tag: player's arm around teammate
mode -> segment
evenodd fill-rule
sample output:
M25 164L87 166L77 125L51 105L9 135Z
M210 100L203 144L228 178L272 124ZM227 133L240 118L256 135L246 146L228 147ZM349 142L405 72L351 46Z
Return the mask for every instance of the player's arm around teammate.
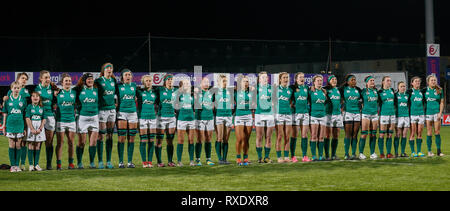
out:
M42 171L41 167L39 166L40 152L42 142L45 142L45 135L44 126L45 124L44 111L40 95L38 92L32 92L31 97L31 104L27 105L26 116L26 121L28 129L27 135L28 149L29 171Z
M54 91L57 87L51 82L50 72L46 70L42 70L40 73L39 80L40 83L35 87L35 91L39 92L41 96L44 108L44 115L46 119L45 126L44 124L46 141L45 143L46 147L46 156L47 164L46 169L51 171L52 167L52 160L54 148L53 143L54 134L56 126L56 123L53 110L54 95Z
M132 83L133 75L130 69L123 69L121 72L121 83L117 85L116 90L119 101L118 113L117 117L118 141L119 168L125 168L124 160L123 157L124 153L125 141L127 141L127 168L135 168L135 164L132 162L133 158L134 149L135 137L137 133L137 129L138 119L136 105L136 98L137 86L133 81Z
M422 132L424 127L425 121L425 111L424 107L425 103L425 98L424 93L421 89L421 77L416 76L411 79L411 88L412 89L408 90L411 105L410 110L410 119L411 123L410 132L409 143L411 150L411 157L418 157L418 156L422 157L425 155L421 152L422 140ZM415 140L417 144L417 152L415 149Z
M95 85L93 75L92 73L85 73L79 81L76 86L77 98L79 113L77 124L77 131L79 139L76 147L77 159L77 166L80 170L84 168L82 161L83 154L87 139L89 139L89 159L90 163L89 168L96 168L94 161L96 155L97 149L96 150L98 135L99 128L98 111L98 90Z
M290 142L291 157L293 162L297 162L297 157L296 159L295 153L297 138L300 131L301 134L301 142L302 158L302 162L311 162L310 158L307 156L308 144L308 132L310 132L310 117L308 99L308 93L309 87L305 83L305 78L304 73L300 72L295 75L295 81L292 87L293 92L292 99L293 97L292 103L295 107L295 111L293 117L292 136Z
M106 63L102 65L100 73L100 77L95 80L95 83L97 86L99 94L99 133L97 143L97 152L99 165L98 166L99 170L104 168L103 159L103 146L105 142L106 160L106 168L110 169L114 168L111 162L112 151L113 145L113 136L116 119L116 105L117 101L116 88L117 81L113 73L113 65L110 63ZM106 136L106 140L104 141L105 136Z
M74 159L74 143L76 131L75 106L77 94L75 90L71 88L72 84L71 76L66 73L62 74L60 83L62 84L62 88L59 92L55 93L56 103L57 108L55 113L56 119L56 129L57 143L56 147L57 167L58 170L62 170L61 169L62 148L64 140L64 135L66 135L68 143L68 157L69 169L73 169L75 168L73 163Z
M326 89L329 100L327 104L327 127L324 139L324 144L325 156L327 160L337 160L338 158L336 152L338 144L338 140L340 132L340 128L343 127L343 118L341 110L341 95L339 90L337 86L337 78L333 75L328 77ZM330 155L329 151L330 143L331 139L331 158L328 156Z
M369 140L370 156L371 159L375 159L378 157L375 152L376 144L376 137L378 126L379 117L378 114L378 93L375 86L375 81L373 76L369 76L365 77L364 80L366 84L365 88L361 91L361 95L363 100L362 107L362 124L361 135L359 145L359 159L366 159L364 152L365 144L367 136L369 136Z
M327 123L326 110L325 106L327 101L328 101L326 91L322 88L323 82L323 75L315 75L312 80L313 84L309 92L309 99L311 107L311 117L310 121L311 133L311 143L312 161L322 161L326 159L323 157L324 143L324 138L326 130ZM316 143L317 144L319 159L316 158Z
M425 95L426 101L426 114L427 140L428 156L430 157L435 155L432 152L432 136L434 131L436 145L437 149L437 155L441 156L445 155L441 152L441 135L440 137L441 120L444 108L444 102L445 102L443 90L438 84L437 79L435 75L430 75L426 77L427 87Z
M275 128L275 121L273 109L275 97L274 93L271 91L273 90L271 86L268 82L268 76L267 72L260 72L258 75L258 84L256 90L256 100L257 105L255 113L256 142L256 150L258 157L258 163L271 163L270 154L272 142L272 135ZM264 150L264 160L262 156L263 145L263 138L265 139Z
M378 91L380 102L379 100L380 106L380 133L378 142L378 146L380 151L380 158L385 158L384 151L384 147L383 145L384 139L386 136L386 158L391 158L395 157L391 154L392 144L392 136L394 132L396 121L394 101L394 91L391 87L392 79L388 76L384 76L382 79L382 88Z
M173 141L175 135L176 127L176 123L175 110L173 105L175 97L175 89L173 86L173 74L166 74L163 79L163 86L158 88L157 95L158 108L157 125L157 129L155 151L156 159L157 157L158 167L164 167L165 165L162 161L161 157L162 147L162 142L164 138L164 135L166 135L168 164L169 167L175 167L176 165L173 161L173 154L174 150Z
M194 115L194 99L192 95L191 84L189 80L185 79L180 81L180 85L178 90L176 93L176 98L174 104L178 114L177 119L177 136L178 140L177 149L177 166L182 168L182 158L184 142L185 135L187 135L188 143L188 150L190 162L190 166L195 166L194 157L194 136L196 131L196 127Z
M9 144L9 150L8 148L10 163L11 165L10 172L18 172L22 171L19 167L19 161L21 153L21 145L22 139L24 135L24 115L26 107L26 102L20 95L21 86L19 82L13 82L10 87L12 91L10 96L8 100L4 102L3 111L3 134L8 138Z
M249 80L247 76L243 76L237 79L237 87L235 96L236 106L235 123L236 145L236 156L238 165L244 165L244 166L249 164L248 154L249 146L249 139L251 135L253 125L252 108L253 97L249 83ZM241 150L243 154L243 160L241 160Z
M291 162L289 157L290 141L292 130L292 112L291 103L293 91L289 86L289 75L286 71L279 74L279 84L277 88L277 99L278 99L276 107L276 132L277 136L276 147L277 159L278 163L287 162ZM283 149L284 151L284 159L280 156ZM282 145L282 141L284 138L284 145Z
M410 127L410 116L409 118L410 110L409 111L410 103L410 97L406 91L406 83L402 81L398 83L398 90L395 96L395 103L397 115L396 135L394 139L394 143L395 157L408 157L405 152L407 137L408 131ZM401 149L401 153L402 154L398 155L398 149L400 143Z
M233 124L232 102L234 91L227 88L228 81L226 75L219 75L219 82L218 86L215 90L214 95L215 119L215 123L216 135L217 139L215 144L215 148L217 156L218 156L219 164L230 164L227 160L228 150L229 146L228 142Z
M344 104L344 126L345 130L344 147L345 155L344 160L350 160L357 159L356 155L357 143L357 136L360 128L361 118L361 90L357 86L356 77L350 74L345 77L345 85L340 89ZM350 157L349 153L350 145L352 148L352 156Z
M151 75L146 75L141 78L143 89L138 89L137 95L138 103L139 130L140 138L140 143L139 147L142 163L143 168L152 168L153 166L152 161L154 149L154 140L156 132L156 128L157 124L155 108L156 96L152 88L152 83L153 79Z
M213 95L209 89L210 85L210 81L207 77L203 77L201 81L200 88L195 90L196 109L195 112L197 128L197 142L195 147L196 155L196 161L198 166L202 165L200 160L202 143L204 143L205 149L206 161L207 165L215 165L211 160L212 143L211 145L213 130L214 132L214 116L213 111L214 107L213 100Z

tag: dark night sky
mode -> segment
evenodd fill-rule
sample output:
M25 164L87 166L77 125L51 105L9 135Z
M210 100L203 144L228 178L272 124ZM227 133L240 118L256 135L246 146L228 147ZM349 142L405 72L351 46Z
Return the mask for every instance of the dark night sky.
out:
M121 3L111 3L96 1L79 1L55 3L44 3L36 1L32 3L2 3L0 14L2 29L0 35L6 36L146 36L149 31L156 36L265 39L296 40L327 40L330 35L335 39L346 41L373 41L391 42L394 37L401 43L424 43L423 35L425 31L424 0L394 1L380 0L382 1L277 1L273 3L262 1L162 1L165 3L143 3L147 1L121 1ZM444 27L450 19L450 15L446 1L440 0L435 0L435 33L438 37L437 42L442 45L441 55L450 55L450 34Z

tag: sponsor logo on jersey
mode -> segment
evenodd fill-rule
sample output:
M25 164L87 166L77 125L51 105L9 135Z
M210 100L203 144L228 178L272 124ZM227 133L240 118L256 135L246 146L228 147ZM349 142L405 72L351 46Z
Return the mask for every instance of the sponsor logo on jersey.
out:
M92 98L86 98L82 101L85 103L95 103L96 101L96 99Z
M125 100L130 100L134 99L134 95L126 95L128 94L124 95L122 99Z
M22 112L20 109L12 108L11 113L14 114L21 114Z
M407 103L402 102L398 105L401 107L407 107Z

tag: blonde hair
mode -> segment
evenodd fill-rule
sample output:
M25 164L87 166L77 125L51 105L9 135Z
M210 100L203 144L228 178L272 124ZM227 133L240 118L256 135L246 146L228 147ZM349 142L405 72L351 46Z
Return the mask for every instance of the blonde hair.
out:
M19 82L15 81L11 83L10 88L12 90L14 86L18 86L19 88L23 88L22 87Z
M436 89L437 94L441 94L441 91L442 89L437 83L436 81L436 85L433 87L430 88ZM431 86L429 84L429 80L432 78L436 78L437 81L437 77L434 75L429 75L429 77L428 75L426 79L427 85L427 86Z
M146 78L151 78L149 79L153 80L153 77L152 76L147 74L147 75L142 76L141 79L141 84L145 87L143 88L148 88L150 87L146 87L145 83L144 82Z

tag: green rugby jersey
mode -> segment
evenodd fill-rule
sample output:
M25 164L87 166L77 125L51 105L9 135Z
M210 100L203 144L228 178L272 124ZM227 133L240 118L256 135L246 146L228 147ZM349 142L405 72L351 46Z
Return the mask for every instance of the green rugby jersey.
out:
M52 104L54 95L53 95L51 86L49 85L46 87L45 87L41 84L40 84L36 86L35 91L41 94L42 102L44 109L45 116L54 116L54 114L52 108Z
M132 113L137 112L135 99L136 99L137 88L136 83L133 82L129 83L118 83L116 86L116 93L118 97L118 111L121 112L128 113Z
M256 95L257 105L255 113L256 114L270 115L273 114L273 110L272 105L273 101L272 96L272 89L270 85L259 85L257 88L257 93Z
M397 117L409 117L409 105L410 107L409 95L405 92L403 93L395 93L395 104L397 108L396 110L397 112Z
M156 101L156 93L151 89L148 90L138 89L137 93L138 105L138 117L141 119L156 119L155 105Z
M186 93L180 93L179 97L178 98L178 107L179 105L178 117L177 119L181 121L193 121L194 119L194 99L190 94Z
M44 109L38 105L29 104L26 109L25 117L28 118L30 118L31 121L41 121L45 118L44 115Z
M279 114L292 114L292 109L290 103L291 98L293 94L293 90L289 87L284 87L280 85L278 87L277 96L278 100L276 113Z
M412 116L425 115L424 106L425 102L424 93L421 91L423 90L417 89L412 88L408 90L407 93L409 95L410 101L410 115Z
M216 112L216 116L223 117L230 117L234 114L232 114L233 104L232 99L233 95L231 91L227 89L219 88L215 90L214 97L215 106Z
M209 91L201 90L201 93L200 90L197 94L197 99L196 99L198 103L197 105L201 105L201 109L196 109L195 113L196 115L195 116L197 120L212 120L214 119L213 108L213 94Z
M394 90L391 88L387 89L380 89L378 92L380 103L380 115L382 116L386 116L395 115L394 95Z
M428 115L432 115L436 114L440 112L440 105L441 99L444 99L444 96L442 88L439 94L438 94L437 90L429 87L427 87L425 91L426 107L425 111L426 110L425 114Z
M374 88L365 88L361 91L361 95L363 99L363 103L362 114L370 115L374 115L378 113L378 100L379 98L377 90Z
M359 114L360 113L361 97L361 92L360 88L356 87L344 86L340 88L341 97L343 98L344 104L344 111L347 112L355 114Z
M157 87L156 89L157 99L156 97L158 108L158 116L163 117L175 117L175 110L173 105L175 98L175 88L169 89L165 87Z
M116 82L115 78L111 77L108 79L103 76L101 76L95 80L95 84L97 84L98 91L99 95L99 110L110 110L115 109L115 99L116 89L115 91L116 86Z
M5 101L2 111L2 112L7 114L6 125L6 132L9 133L23 133L24 131L24 123L25 125L24 119L26 104L25 99L21 96L20 95L16 98L15 98L11 95L7 101Z
M311 117L315 117L320 118L325 116L326 112L326 107L325 105L327 100L326 95L322 89L316 89L315 91L309 90L308 94L311 107Z
M98 89L93 87L89 88L85 86L83 88L78 95L78 99L79 107L80 107L79 114L83 116L93 116L98 115L99 111L98 106Z
M303 114L305 113L309 113L309 109L310 105L308 105L308 101L309 87L305 85L301 85L297 86L297 87L293 85L291 88L294 92L294 93L292 96L295 103L295 113L299 113Z
M236 109L235 116L243 116L252 114L251 107L252 98L252 94L250 91L244 90L239 90L241 91L236 91L235 95Z
M335 87L327 90L328 99L329 99L328 103L326 105L326 114L329 115L340 115L341 113L341 95L338 88L336 87Z
M56 121L61 122L67 122L65 123L71 122L75 122L75 110L76 98L77 94L75 90L71 89L68 91L63 90L65 89L61 89L57 95L56 97L56 101L57 107L55 115L56 117Z

